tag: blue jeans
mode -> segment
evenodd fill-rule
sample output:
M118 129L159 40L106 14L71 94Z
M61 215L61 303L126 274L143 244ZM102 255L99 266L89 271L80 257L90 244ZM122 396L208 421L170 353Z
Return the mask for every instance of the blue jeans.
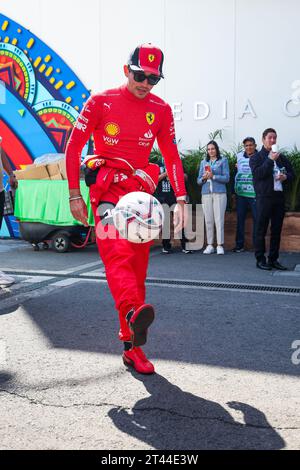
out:
M253 219L253 229L252 236L253 246L255 246L256 223L257 217L256 203L256 199L237 195L237 220L236 243L236 247L240 249L244 247L245 223L248 209L250 208L252 213Z

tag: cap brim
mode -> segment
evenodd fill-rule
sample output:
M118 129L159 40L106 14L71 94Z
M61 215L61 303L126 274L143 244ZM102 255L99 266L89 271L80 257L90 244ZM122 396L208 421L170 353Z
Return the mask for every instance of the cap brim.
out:
M152 74L161 77L159 78L164 78L164 75L161 73L156 69L155 69L148 67L141 68L135 65L129 65L130 69L134 71L140 71Z

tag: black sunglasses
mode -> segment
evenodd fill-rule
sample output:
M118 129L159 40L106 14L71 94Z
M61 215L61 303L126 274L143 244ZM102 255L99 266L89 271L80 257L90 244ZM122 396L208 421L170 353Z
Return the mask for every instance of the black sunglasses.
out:
M146 76L144 72L140 71L136 71L132 70L129 66L129 70L133 73L134 79L136 82L140 83L144 81L145 79L147 80L149 85L155 85L160 81L161 77L158 76L153 74Z

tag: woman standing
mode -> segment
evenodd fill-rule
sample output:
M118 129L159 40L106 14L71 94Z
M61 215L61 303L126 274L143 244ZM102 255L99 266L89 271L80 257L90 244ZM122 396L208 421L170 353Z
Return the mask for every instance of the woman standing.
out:
M206 229L207 242L208 244L206 248L203 252L205 254L211 254L215 252L214 244L214 229L216 226L217 244L217 254L221 255L224 254L224 221L227 202L226 183L228 183L230 178L229 167L227 159L221 156L218 144L214 141L210 141L207 145L207 157L201 163L197 182L202 188L202 200Z

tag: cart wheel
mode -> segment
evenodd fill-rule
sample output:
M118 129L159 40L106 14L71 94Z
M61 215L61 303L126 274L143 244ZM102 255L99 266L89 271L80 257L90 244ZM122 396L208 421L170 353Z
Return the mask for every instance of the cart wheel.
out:
M39 245L35 243L32 243L32 248L33 246L34 251L39 251L40 249Z
M58 232L53 236L52 241L53 239L53 246L54 250L60 253L62 253L67 252L70 246L70 241L69 237L66 233L62 232Z

